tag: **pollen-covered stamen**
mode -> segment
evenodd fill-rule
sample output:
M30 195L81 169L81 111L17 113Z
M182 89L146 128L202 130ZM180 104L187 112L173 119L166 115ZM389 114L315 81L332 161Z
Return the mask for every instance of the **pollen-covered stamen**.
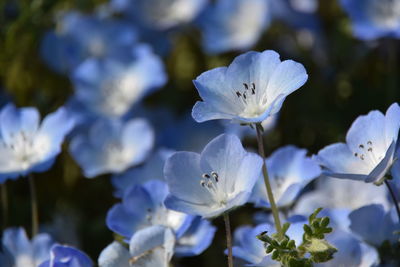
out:
M359 151L354 153L354 156L364 161L365 160L375 165L379 163L379 162L382 158L382 156L381 156L377 158L377 157L373 151L373 145L372 141L368 140L366 144L359 144L358 147Z
M208 190L211 194L215 202L219 204L220 205L225 205L226 203L227 194L218 186L219 180L219 175L217 172L213 171L210 173L204 173L202 176L202 180L200 181L200 185L204 188Z

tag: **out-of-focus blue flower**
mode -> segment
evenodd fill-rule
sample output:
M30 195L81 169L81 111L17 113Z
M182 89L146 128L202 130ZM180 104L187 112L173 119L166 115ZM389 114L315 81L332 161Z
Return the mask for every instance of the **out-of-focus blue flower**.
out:
M175 236L171 230L167 227L157 225L140 230L134 234L130 240L129 247L129 251L121 244L115 241L105 248L101 253L98 260L99 267L168 267L171 259L173 255L173 251L175 243Z
M164 169L164 173L169 187L170 193L165 202L165 204L168 208L194 215L199 215L205 218L210 218L215 217L231 209L245 204L248 200L255 183L261 172L262 160L257 154L246 152L237 136L223 134L212 140L204 149L201 154L190 152L177 152L167 159Z
M197 102L194 107L192 113L193 118L198 122L217 119L228 119L239 122L246 123L258 123L263 121L268 117L278 112L287 96L305 83L308 77L303 65L291 60L281 61L278 54L270 50L262 52L248 52L235 58L229 67L220 67L205 72L195 79L194 83L203 101Z
M387 210L391 205L391 204L388 198L387 191L380 187L371 186L368 184L357 181L349 180L342 180L326 177L322 177L318 179L314 190L303 195L296 204L295 212L301 214L309 214L319 207L325 207L322 212L326 209L336 209L347 210L349 212L353 210L369 204L382 204Z
M365 40L370 40L385 37L389 37L400 38L400 1L396 0L366 0L362 1L358 0L341 0L340 2L352 21L353 33L355 37Z
M395 159L394 157L400 125L400 108L398 104L394 103L388 109L385 115L376 110L371 112L366 115L360 116L354 121L346 136L346 143L336 143L328 146L322 149L315 158L321 165L327 169L324 175L337 178L358 180L368 182L380 183L389 170Z
M131 238L132 234L143 228L155 225L162 225L173 229L177 237L181 237L190 226L190 225L194 217L182 213L167 209L163 203L168 193L167 185L163 182L158 180L154 180L141 185L134 185L126 191L121 203L115 204L108 212L106 220L107 226L113 231L123 236L127 239Z
M214 5L209 7L202 17L200 22L203 32L203 46L208 53L218 53L233 50L245 50L251 48L258 40L263 32L269 25L271 20L270 15L269 0L218 0Z
M135 184L139 184L144 183L151 180L164 180L164 176L163 172L164 164L167 158L173 154L173 151L165 149L160 149L150 157L142 166L135 168L130 169L125 172L121 174L114 175L112 178L112 183L115 189L114 196L121 198L124 194L126 190Z
M349 217L351 221L350 229L356 234L360 236L365 242L371 245L378 247L386 240L392 243L396 242L399 237L395 232L400 229L400 225L396 216L394 208L387 212L384 209L382 205L373 204L366 206L362 207L350 213Z
M50 255L50 259L46 261L39 265L39 267L92 267L93 264L90 258L84 253L79 250L69 246L61 245L55 245L51 248Z
M124 22L110 19L101 18L95 15L85 15L78 12L72 11L60 15L57 24L57 30L46 33L42 41L41 48L42 57L51 68L61 73L68 73L87 58L96 58L100 59L111 58L118 60L125 61L130 58L137 40L137 34L133 26Z
M110 173L120 173L126 170L130 167L141 163L148 155L153 147L154 139L154 134L150 125L144 119L133 119L124 123L119 120L101 120L92 125L87 134L78 134L72 139L69 148L72 155L83 170L86 177L91 178L101 174Z
M42 263L50 258L50 251L51 247L54 243L53 239L47 234L39 234L34 237L32 241L29 240L24 229L22 228L7 228L3 233L1 248L0 253L0 266L5 267L35 267Z
M311 181L319 176L321 172L320 168L316 162L306 156L307 151L304 149L300 149L294 146L286 146L274 152L266 161L271 185L277 205L281 207L291 205L304 187ZM268 200L264 179L261 175L254 188L250 201L261 207L271 207Z
M175 248L175 255L182 257L194 256L199 255L210 246L217 228L211 224L208 220L201 219L200 217L196 217L193 221L191 225L184 235L178 239Z
M17 108L12 104L8 104L0 111L0 183L9 178L13 178L26 175L32 172L42 172L48 170L54 162L56 156L60 153L62 143L66 134L68 134L74 125L73 121L68 115L64 108L60 108L56 111L46 116L40 125L40 116L38 110L31 107L21 108Z
M190 22L200 13L208 2L208 0L111 0L110 7L115 11L124 13L130 17L134 17L139 22L150 28L161 30L165 30L178 25Z
M280 263L271 259L271 255L267 255L262 241L255 237L265 231L271 233L275 232L273 225L266 223L259 225L255 227L246 226L242 226L235 230L234 237L233 256L241 259L248 263L250 266L271 267L277 267L281 266ZM288 236L295 241L297 246L301 243L303 230L302 231L303 222L299 222L295 223L292 223L287 233Z
M152 52L149 46L145 45L137 45L133 51L134 56L131 60L125 61L118 61L111 59L97 60L99 59L89 59L82 63L74 72L72 78L75 88L75 95L76 99L86 105L90 111L98 115L106 117L120 117L127 113L132 107L136 103L145 96L164 85L167 79L161 59Z
M203 124L196 123L189 113L171 122L166 128L161 131L159 141L162 145L171 149L178 151L189 151L200 152L204 147L208 143L216 136L220 134L224 133L224 128L219 122L215 121L210 121Z

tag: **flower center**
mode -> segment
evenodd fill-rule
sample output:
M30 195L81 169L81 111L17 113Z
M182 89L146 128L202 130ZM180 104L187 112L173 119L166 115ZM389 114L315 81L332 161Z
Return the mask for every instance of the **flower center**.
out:
M253 82L249 83L243 83L244 88L242 91L236 90L235 93L236 96L239 101L239 105L241 105L243 110L240 116L248 118L257 117L261 115L265 111L266 107L267 99L260 98L259 90L256 89L256 84Z
M384 156L383 155L377 156L376 156L374 152L373 145L372 141L368 140L366 144L359 144L357 152L354 153L354 156L358 158L363 161L367 161L375 166L381 161Z
M219 206L223 206L227 204L227 195L219 186L219 174L215 171L210 172L212 173L204 173L200 182L200 185L208 191L209 191L213 199Z

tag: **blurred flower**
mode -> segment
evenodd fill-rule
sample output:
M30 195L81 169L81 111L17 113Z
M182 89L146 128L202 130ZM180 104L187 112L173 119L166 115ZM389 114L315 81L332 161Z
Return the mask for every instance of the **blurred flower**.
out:
M120 173L135 165L142 163L151 151L154 140L154 134L150 125L144 119L133 119L124 123L118 120L100 120L91 126L87 134L82 133L75 136L71 141L69 149L73 157L83 170L86 177L91 178L101 174L110 173Z
M68 73L86 59L91 58L103 59L110 58L115 60L126 61L132 55L137 39L137 34L133 26L122 21L101 18L95 15L85 15L75 11L59 14L57 22L57 29L46 33L41 44L41 55L48 65L54 70L61 73Z
M203 32L203 48L209 53L219 53L234 50L245 50L251 48L258 40L263 32L270 25L270 12L269 4L270 0L218 0L214 5L209 7L202 18L200 22Z
M394 156L400 125L400 108L398 104L394 102L388 109L385 115L378 111L372 111L366 115L360 116L354 121L347 134L346 139L346 143L336 143L328 146L322 149L315 158L326 170L325 175L337 178L359 180L367 182L381 183L394 161Z
M86 105L90 111L98 115L106 117L120 117L127 113L132 107L136 103L147 95L165 84L167 78L161 59L153 53L147 45L137 45L133 51L134 55L131 60L124 61L124 62L111 59L97 60L99 59L88 59L76 68L72 76L72 78L75 88L75 95L76 99ZM129 54L125 56L129 59Z
M50 255L50 259L42 263L37 267L92 267L93 264L90 258L84 253L74 248L69 246L59 245L55 245L51 248Z
M311 181L319 176L321 172L320 167L312 160L306 156L307 152L305 149L300 149L294 146L285 146L274 152L266 161L271 185L277 205L280 207L291 205L305 186ZM265 186L263 177L261 175L254 188L250 202L254 202L256 206L263 207L270 207Z
M366 206L362 207L350 213L349 218L351 222L350 229L356 234L361 237L364 241L373 246L378 247L385 241L393 243L397 242L399 237L396 233L400 228L400 225L396 216L394 208L387 212L386 213L382 205L373 204Z
M240 141L236 136L223 134L212 140L204 149L200 154L192 152L177 152L167 159L164 169L164 173L169 187L170 193L165 202L165 204L168 208L194 215L199 215L205 218L215 217L231 209L244 204L247 202L255 183L261 172L262 160L258 155L245 151Z
M24 229L22 228L7 228L3 233L1 248L0 253L0 266L5 267L35 267L42 263L50 258L50 249L54 242L51 237L47 234L42 233L35 236L31 242L29 240Z
M155 225L162 225L171 228L175 233L178 238L182 236L189 227L194 217L182 213L167 209L163 203L168 193L167 185L163 182L158 180L154 180L141 185L134 185L126 191L121 203L115 204L108 212L106 222L109 229L128 239L137 231L144 228Z
M308 77L303 66L291 60L281 62L278 53L268 50L261 53L257 52L248 52L235 58L229 67L219 67L206 72L197 77L194 83L200 95L204 102L199 101L195 105L192 112L193 118L198 122L217 119L229 119L243 123L258 123L263 121L268 117L278 112L287 96L305 83Z
M207 220L201 219L201 217L196 217L193 221L188 229L183 236L178 239L175 248L175 255L182 257L186 257L199 255L211 245L214 235L217 229L216 227L211 225L211 223Z
M164 176L163 172L164 164L167 158L173 154L173 151L165 149L160 149L152 155L143 165L136 168L129 169L121 174L114 175L111 180L113 185L115 189L114 196L121 198L124 194L126 190L135 184L139 184L144 183L151 180L164 180Z
M12 104L8 104L0 111L0 128L1 132L0 139L0 183L9 178L13 178L26 175L32 172L43 172L49 169L52 165L56 157L61 151L61 146L64 140L65 135L68 134L75 124L69 117L65 109L61 107L56 111L46 116L39 126L40 116L36 108L28 107L18 109Z
M117 12L122 12L131 17L133 17L141 23L148 27L160 30L164 30L192 21L202 10L208 2L208 0L135 0L111 0L110 7Z
M171 259L173 255L173 251L175 242L175 237L173 233L169 228L158 225L140 230L134 234L130 240L129 251L121 244L115 241L105 248L101 253L98 260L99 267L156 267L168 267Z
M400 0L367 0L363 1L355 0L341 0L340 2L352 21L353 32L354 36L360 39L367 40L377 39L383 37L389 37L400 38Z

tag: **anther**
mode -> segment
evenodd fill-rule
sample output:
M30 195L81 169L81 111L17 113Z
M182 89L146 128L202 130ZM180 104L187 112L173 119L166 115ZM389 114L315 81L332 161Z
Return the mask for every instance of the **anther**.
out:
M211 176L216 180L214 181L218 182L218 179L219 177L217 173L213 171L212 173L211 171Z
M237 97L241 97L241 93L238 91L236 91L236 93Z
M365 146L361 144L360 143L359 148L363 149L364 147Z
M360 159L363 160L364 160L364 154L361 154Z
M245 92L243 95L244 100L245 99L247 98Z
M367 143L368 145L372 145L372 141L368 141Z
M243 83L244 86L247 91L249 88L247 83Z
M201 180L200 183L201 186L205 187L206 182L203 180Z
M354 153L354 156L357 157L358 157L358 153Z
M210 175L206 173L205 173L201 176L204 178L205 178L209 179L210 177Z
M371 152L372 152L372 147L368 148L368 151Z

